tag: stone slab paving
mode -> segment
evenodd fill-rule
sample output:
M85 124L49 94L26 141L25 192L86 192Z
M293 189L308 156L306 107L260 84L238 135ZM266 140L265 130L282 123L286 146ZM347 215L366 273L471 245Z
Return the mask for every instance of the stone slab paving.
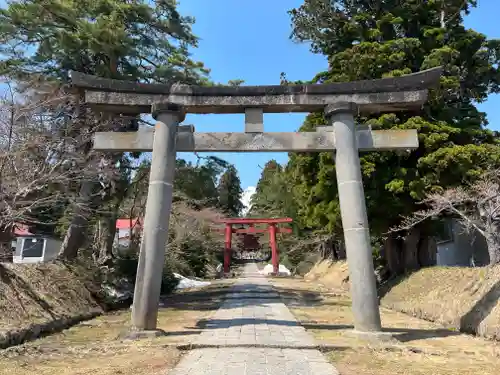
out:
M255 264L246 264L242 279L238 279L221 308L211 317L205 329L193 343L198 349L191 350L184 356L176 368L171 371L168 375L262 375L339 375L337 371L316 348L314 340L296 320L287 307L280 301L279 296L268 282L259 272Z
M337 371L324 357L318 350L313 350L253 348L206 348L192 350L184 357L178 365L169 375L275 375L338 375Z

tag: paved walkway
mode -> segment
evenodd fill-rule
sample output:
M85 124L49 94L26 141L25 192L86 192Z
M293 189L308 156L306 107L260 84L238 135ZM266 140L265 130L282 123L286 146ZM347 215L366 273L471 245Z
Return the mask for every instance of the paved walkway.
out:
M242 278L238 279L223 305L209 321L207 327L193 343L200 348L192 350L184 356L178 365L169 375L310 375L338 375L337 371L315 347L314 340L296 320L286 306L280 301L279 296L265 278L260 275L255 264L247 264Z

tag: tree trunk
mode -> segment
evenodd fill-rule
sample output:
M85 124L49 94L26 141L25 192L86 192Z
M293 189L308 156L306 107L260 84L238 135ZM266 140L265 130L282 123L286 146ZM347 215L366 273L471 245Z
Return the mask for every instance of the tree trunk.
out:
M415 270L419 268L418 250L419 250L420 235L421 231L418 227L412 227L404 240L403 247L403 259L404 267L405 271L410 271Z
M437 261L437 245L435 239L432 237L427 235L422 237L419 245L418 252L418 259L420 267L428 267L436 265Z
M116 233L117 208L111 214L100 221L101 223L100 227L101 231L98 263L101 265L107 264L111 262L113 258L113 249Z
M92 194L94 186L94 181L87 180L82 183L80 190L79 195L72 220L69 226L57 257L70 260L76 258L79 250L85 242L85 237L89 223L89 203L92 199Z
M488 250L489 258L489 264L491 265L495 265L500 263L500 244L497 240L495 235L491 235L486 237L486 241Z
M388 269L392 275L397 275L402 273L404 269L401 259L401 249L400 242L395 235L391 233L384 242L384 247L383 254L384 252L384 257L386 261Z
M344 241L335 241L335 248L337 256L339 260L346 260L347 258L345 245Z
M437 246L433 237L427 235L425 229L414 227L407 234L403 240L396 238L395 234L390 234L384 243L382 255L386 261L388 269L393 276L402 274L406 271L411 271L416 270L422 267L427 267L436 265L437 257Z

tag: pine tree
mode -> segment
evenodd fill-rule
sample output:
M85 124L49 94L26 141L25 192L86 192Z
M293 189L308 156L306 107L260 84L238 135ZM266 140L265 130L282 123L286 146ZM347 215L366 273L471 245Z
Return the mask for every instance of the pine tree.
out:
M0 13L1 74L21 79L38 74L60 80L68 80L68 71L73 70L102 77L157 83L173 82L198 83L204 79L207 72L202 63L191 60L188 51L188 47L197 45L197 38L192 34L191 29L194 19L190 17L182 17L176 9L177 5L175 0L158 1L154 3L142 0L127 2L115 0L27 0L20 2L10 2Z
M462 18L477 4L475 0L396 1L384 0L375 2L358 0L305 0L302 6L290 11L293 27L292 37L298 41L310 43L312 52L328 56L329 66L327 71L317 74L311 82L318 83L341 82L397 76L439 66L445 67L439 88L430 92L429 101L419 113L405 112L357 119L361 123L369 124L375 129L418 129L420 148L412 153L379 152L363 153L361 159L367 203L372 231L376 237L382 235L391 227L398 224L403 216L415 211L417 202L430 192L442 191L446 187L458 185L475 180L485 170L500 165L500 152L496 134L486 129L486 114L477 110L475 103L485 101L488 95L499 91L500 40L487 40L485 35L464 27ZM335 177L335 165L332 153L308 154L292 154L288 167L294 186L294 192L302 225L320 231L340 234L341 225ZM391 265L394 272L417 266L419 260L398 250L397 262ZM309 115L301 130L309 130L326 123L321 112Z
M236 217L240 215L243 208L244 208L241 199L243 191L237 171L233 165L230 165L222 175L218 184L219 204L220 209L227 215Z

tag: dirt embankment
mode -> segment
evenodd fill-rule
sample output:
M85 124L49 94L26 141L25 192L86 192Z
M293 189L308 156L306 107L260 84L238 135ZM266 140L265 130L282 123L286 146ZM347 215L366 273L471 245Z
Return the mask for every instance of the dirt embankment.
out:
M16 345L44 334L61 330L86 319L90 319L103 313L103 308L98 302L95 296L99 289L99 284L93 278L92 272L86 269L81 265L66 265L62 263L53 263L32 265L0 263L0 348Z
M500 340L500 266L494 267L469 268L453 267L433 267L420 270L393 282L380 290L382 306L414 316L419 318L437 322L447 327L493 339ZM348 293L349 287L347 263L323 261L316 264L304 278L309 281L317 282L337 293Z

